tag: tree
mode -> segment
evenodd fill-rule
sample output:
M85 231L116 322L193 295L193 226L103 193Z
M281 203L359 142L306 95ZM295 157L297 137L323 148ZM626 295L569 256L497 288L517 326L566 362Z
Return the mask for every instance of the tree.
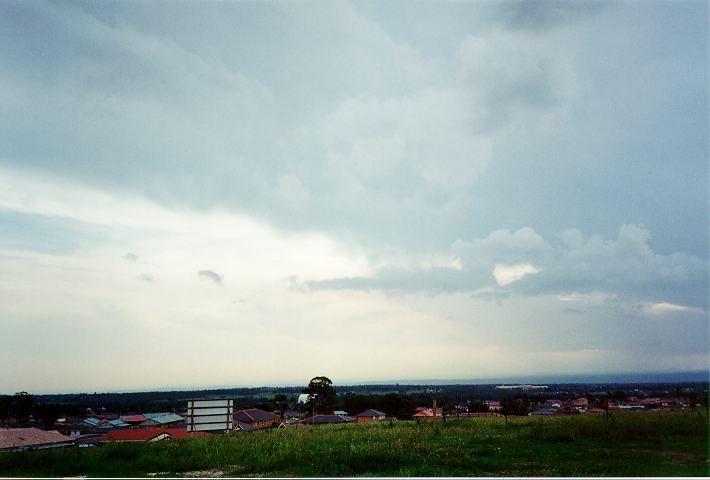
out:
M287 410L289 406L287 397L283 394L276 394L273 400L275 411L278 412L280 421L283 421L285 411Z
M56 421L59 415L59 406L55 404L41 404L36 406L35 410L44 429L47 430L53 429Z
M524 396L517 397L514 399L504 399L502 402L502 412L505 416L510 415L518 415L520 416L527 415L527 411L529 404L528 398L524 394Z
M14 412L17 419L20 423L28 423L32 411L33 401L33 396L23 390L22 392L15 393L13 398L14 402Z
M324 376L319 376L311 379L308 386L302 391L310 396L307 406L315 413L331 413L334 409L336 401L336 392L332 385L332 381L328 378Z
M8 395L0 395L0 421L1 421L11 416L11 414L13 407L13 398Z

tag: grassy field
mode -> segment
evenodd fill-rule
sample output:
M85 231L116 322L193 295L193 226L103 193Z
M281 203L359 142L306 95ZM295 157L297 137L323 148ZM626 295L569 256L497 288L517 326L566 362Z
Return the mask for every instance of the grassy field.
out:
M503 418L483 418L451 421L435 426L411 422L313 427L300 429L246 432L177 441L165 441L152 444L138 443L109 444L93 449L70 449L0 454L0 476L213 476L440 476L708 476L708 416L703 412L670 412L660 413L612 414L607 422L604 415L548 418L518 417L509 419L507 430Z

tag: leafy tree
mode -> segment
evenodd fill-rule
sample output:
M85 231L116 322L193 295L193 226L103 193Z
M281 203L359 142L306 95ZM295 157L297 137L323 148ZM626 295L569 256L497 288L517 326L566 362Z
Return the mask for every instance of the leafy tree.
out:
M59 409L58 405L54 404L41 404L36 406L35 411L44 429L48 430L53 428L56 421L59 416Z
M334 409L336 401L336 392L332 385L332 381L328 378L324 376L319 376L311 379L308 386L302 391L310 396L307 407L317 413L331 413Z
M508 415L527 415L527 411L529 403L527 398L528 397L524 396L513 399L504 399L502 402L502 413L507 416Z
M14 412L16 417L20 423L24 423L28 422L32 411L33 401L33 396L23 390L22 392L15 393L13 398L14 408Z
M279 420L283 421L285 411L287 410L289 406L287 397L283 394L277 394L274 396L273 403L276 411L279 415Z
M476 413L489 412L489 407L481 401L477 400L473 400L475 401L470 401L468 404L468 411L471 412Z

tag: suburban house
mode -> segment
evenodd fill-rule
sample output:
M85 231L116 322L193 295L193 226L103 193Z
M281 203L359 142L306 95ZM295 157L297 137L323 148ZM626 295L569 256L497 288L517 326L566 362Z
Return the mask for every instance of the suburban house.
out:
M184 438L188 438L211 435L206 432L189 432L183 428L147 428L143 429L117 429L109 431L105 436L103 441L112 442L150 442L173 439Z
M46 431L36 428L2 428L0 431L0 452L5 451L20 451L66 447L75 445L75 439L64 435L55 430L51 431Z
M416 412L413 416L414 419L418 421L430 421L434 419L434 413L432 408L418 407ZM443 408L437 408L436 418L443 418Z
M360 413L355 416L355 422L360 423L379 422L385 420L386 414L380 411L372 409L368 409Z
M279 420L278 416L273 413L254 408L250 409L246 409L237 411L233 413L234 425L243 424L254 429L267 428L278 425Z
M496 412L501 410L502 408L502 404L498 401L488 400L483 402L483 404L487 406L490 411Z
M325 415L319 414L314 416L303 419L299 423L306 425L332 424L347 423L353 423L355 418L351 417L342 415Z
M571 402L571 408L581 413L585 413L588 411L589 407L589 402L587 398L581 397L576 399Z

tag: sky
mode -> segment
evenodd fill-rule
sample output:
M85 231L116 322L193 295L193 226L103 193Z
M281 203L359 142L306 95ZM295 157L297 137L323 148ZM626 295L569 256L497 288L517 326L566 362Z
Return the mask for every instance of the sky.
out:
M709 25L707 1L660 1L266 2L64 2L0 1L0 393L39 393L226 386L299 385L320 374L340 384L370 381L707 370L709 361L708 302L708 145Z

